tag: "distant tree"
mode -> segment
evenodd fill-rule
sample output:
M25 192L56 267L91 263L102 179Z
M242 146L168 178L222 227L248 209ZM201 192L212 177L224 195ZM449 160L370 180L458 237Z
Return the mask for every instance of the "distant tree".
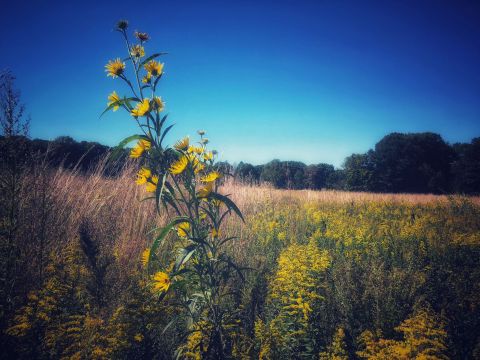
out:
M372 190L372 186L375 168L375 158L373 152L371 151L365 154L353 154L345 159L343 166L344 168L344 177L346 190L357 191L368 191Z
M453 182L453 189L455 192L471 194L476 194L480 193L480 138L475 138L468 144L454 144L453 148L455 152L456 158L452 164Z
M242 162L240 162L235 169L235 178L245 183L247 183L251 185L254 184L258 184L258 183L260 179L260 174L257 170L256 167L251 164Z
M371 187L371 190L386 192L431 193L444 193L449 191L451 178L450 165L454 158L454 151L438 134L428 133L419 133L407 134L393 133L386 136L376 144L374 153L375 173L375 185Z
M279 160L273 160L262 167L261 180L270 183L277 188L301 189L305 187L305 171L306 165L300 162L292 161L287 161L283 162Z
M7 70L0 73L0 122L2 133L5 137L16 136L27 136L29 128L30 120L25 114L25 106L21 101L20 91L14 88L14 84L15 78L11 72Z
M333 175L335 171L333 165L326 164L320 163L322 164L310 165L305 168L305 187L312 189L317 189L328 188L332 186Z

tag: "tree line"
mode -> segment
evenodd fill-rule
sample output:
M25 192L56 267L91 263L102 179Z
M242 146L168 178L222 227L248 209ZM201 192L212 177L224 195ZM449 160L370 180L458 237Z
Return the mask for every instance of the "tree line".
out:
M324 163L307 165L301 162L274 160L262 165L254 165L244 162L233 165L227 162L220 162L216 165L234 177L236 181L254 185L267 182L280 189L331 189L353 191L400 193L424 193L447 194L453 193L474 194L480 193L480 137L473 138L470 143L456 143L451 145L444 141L439 134L428 133L392 133L381 139L374 148L363 154L352 154L345 159L341 168L336 169L333 165ZM85 172L93 168L113 150L109 147L95 142L79 141L67 136L61 136L52 141L21 138L28 148L27 154L35 153L44 155L49 164L54 167L62 166L68 169L76 169ZM115 165L107 166L107 173L111 175L116 173L120 166L127 158L128 150L117 152ZM0 137L0 149L5 143L5 137Z
M337 189L341 190L398 193L433 193L437 194L454 193L476 194L480 193L480 138L475 138L469 143L447 144L438 133L391 133L380 140L374 148L363 154L352 154L345 159L342 168L336 170L333 165L323 163L310 165L295 161L286 161L274 160L264 165L255 166L251 164L240 162L233 170L236 179L249 183L269 182L277 188L300 189Z

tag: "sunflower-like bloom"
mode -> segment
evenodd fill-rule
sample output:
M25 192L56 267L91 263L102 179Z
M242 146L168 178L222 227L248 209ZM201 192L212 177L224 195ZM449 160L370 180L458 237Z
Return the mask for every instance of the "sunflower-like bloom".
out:
M146 267L148 264L150 256L150 248L146 248L142 253L141 260L143 266Z
M186 168L188 164L188 158L184 155L182 155L179 159L170 166L169 170L173 175L177 175L182 173Z
M160 63L154 60L150 60L147 64L144 65L145 70L149 73L154 76L159 76L162 74L164 65L163 63Z
M150 178L151 176L151 170L147 168L143 167L138 171L137 175L136 184L141 185L146 183L149 177Z
M107 65L105 65L107 76L112 76L110 77L115 78L121 75L124 71L125 67L125 63L124 63L119 59L121 58L118 58L114 60L110 60Z
M169 275L164 272L160 271L156 273L155 273L152 279L153 281L153 289L156 291L162 292L166 292L169 288L171 284L171 281Z
M214 181L220 178L221 176L221 174L220 173L216 171L213 171L208 174L202 177L201 180L201 181L205 183L209 183Z
M209 151L210 152L205 152L203 155L204 161L208 161L213 159L213 152Z
M158 183L158 176L154 175L149 179L149 180L146 185L146 191L151 193L156 191Z
M148 98L146 98L141 102L137 103L135 109L131 110L131 115L135 117L137 117L144 116L150 109L150 103Z
M202 154L204 150L202 147L198 146L191 145L190 147L189 145L187 152L190 153Z
M204 187L199 190L197 194L198 198L204 198L208 197L211 193L213 189L213 182L208 182Z
M189 137L187 136L180 140L175 143L174 148L177 150L184 150L188 148L189 144Z
M177 228L177 232L178 236L183 238L187 237L187 234L190 229L190 223L188 222L183 222L179 224Z
M147 73L142 79L142 83L148 84L149 82L150 84L151 78L151 73Z
M163 111L164 107L164 103L161 98L162 97L159 97L155 96L154 100L156 108L157 108L159 112Z
M135 147L132 149L130 153L130 157L135 158L139 158L143 153L145 151L149 150L151 147L151 142L147 140L143 139L142 139L140 140L139 140Z
M144 42L148 41L149 39L149 35L146 33L135 31L135 35L139 41Z
M197 174L205 168L205 165L202 163L200 161L194 154L190 154L189 157L193 167L195 175L196 174Z
M145 56L145 51L143 46L139 45L134 45L131 49L130 53L132 57L139 58Z
M108 101L107 106L109 106L113 104L115 104L113 107L113 111L114 111L118 110L119 106L118 103L120 100L120 98L116 92L117 91L113 91L108 97L109 103Z

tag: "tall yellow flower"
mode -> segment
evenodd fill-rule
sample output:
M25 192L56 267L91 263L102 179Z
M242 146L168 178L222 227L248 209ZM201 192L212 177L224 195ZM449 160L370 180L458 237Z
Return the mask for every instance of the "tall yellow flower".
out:
M209 152L205 152L203 155L204 159L204 161L208 161L213 159L213 153L211 151L207 151Z
M119 110L118 109L119 107L118 102L120 101L120 98L116 92L117 91L113 91L108 97L109 103L108 101L107 106L109 106L113 104L115 104L114 106L113 107L113 111Z
M171 165L169 170L173 175L177 175L182 173L186 168L188 164L188 158L184 155L182 155L178 160Z
M171 284L171 281L169 275L164 272L160 271L156 273L155 273L152 280L153 280L153 289L156 291L162 292L166 292L169 288Z
M139 58L145 56L145 52L143 46L139 45L134 45L131 49L131 56L134 57Z
M183 222L179 224L177 228L177 233L179 237L187 237L187 233L190 229L190 223L188 222Z
M150 248L146 248L142 253L141 260L143 266L146 267L148 264L150 256Z
M154 60L150 60L147 64L144 65L145 70L149 73L154 76L159 76L162 74L164 65L163 63L160 63Z
M199 190L197 194L198 198L205 198L209 196L213 190L213 182L208 182L204 187Z
M201 178L201 181L205 183L213 182L214 181L221 177L221 175L220 173L216 171L213 171Z
M149 82L150 84L151 78L151 73L147 73L142 79L142 83L148 84Z
M164 107L164 103L161 98L162 97L155 97L154 100L157 108L159 112L163 111Z
M125 63L124 63L119 59L121 58L118 58L114 60L110 60L107 65L105 65L107 76L112 76L110 77L115 78L121 75L124 71L125 67Z
M149 192L155 192L158 184L158 176L154 175L149 179L149 180L146 185L146 191Z
M147 168L143 167L138 171L137 175L136 184L141 185L146 183L149 177L150 178L151 176L151 170Z
M131 115L135 117L144 116L150 109L150 103L148 98L146 98L141 102L137 103L136 108L131 111Z
M184 138L180 140L175 143L174 148L177 150L185 150L189 145L189 137L184 137Z
M130 153L130 157L135 158L139 158L143 153L145 151L149 150L151 147L151 142L147 140L143 139L142 139L140 140L139 140L135 147L132 149Z
M203 147L191 145L188 149L188 153L194 153L199 154L199 155L203 153L204 149Z

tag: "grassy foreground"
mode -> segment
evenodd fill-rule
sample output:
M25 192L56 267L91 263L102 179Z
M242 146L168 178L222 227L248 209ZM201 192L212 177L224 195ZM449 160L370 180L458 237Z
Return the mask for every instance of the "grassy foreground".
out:
M395 195L325 191L293 191L226 183L222 193L230 194L245 216L245 225L232 216L223 232L240 237L231 244L229 250L239 264L247 269L245 279L232 278L237 290L230 299L231 321L224 342L230 357L241 359L317 359L385 358L404 359L479 358L480 349L480 198L456 198L428 195ZM60 170L53 173L44 171L23 178L18 204L20 209L15 238L19 245L15 287L11 291L11 307L2 317L5 330L1 344L9 344L9 356L19 358L94 358L145 359L198 358L209 344L207 324L195 324L196 332L186 331L183 324L169 322L183 311L176 304L175 292L160 303L148 288L140 257L147 244L149 231L165 219L156 215L153 203L141 201L147 194L133 182L137 170L129 165L118 178L104 178L101 169L88 176ZM177 245L173 237L167 244L174 251Z

